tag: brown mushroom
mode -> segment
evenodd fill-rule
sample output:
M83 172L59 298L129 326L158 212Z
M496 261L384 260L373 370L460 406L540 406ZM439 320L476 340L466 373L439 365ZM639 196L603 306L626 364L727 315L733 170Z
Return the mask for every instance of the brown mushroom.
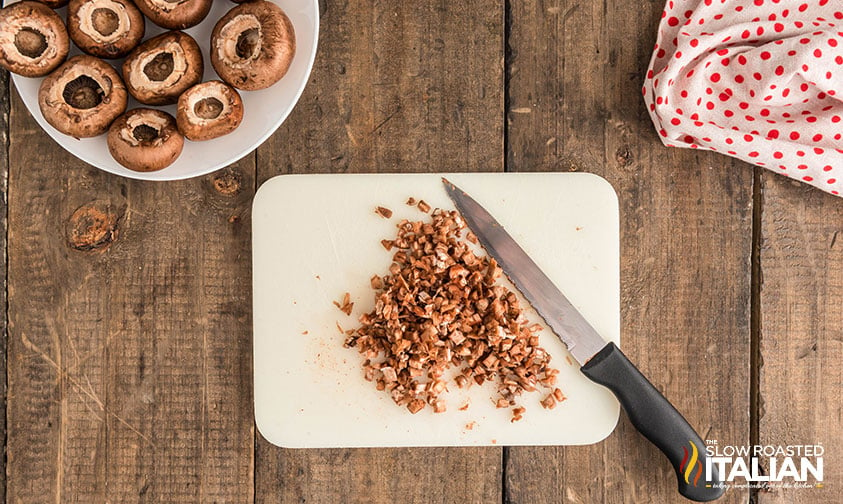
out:
M199 84L187 90L179 98L176 118L179 130L186 138L195 141L209 140L225 135L235 130L241 122L243 117L243 104L239 93L232 87L220 81L215 80Z
M122 69L123 77L130 94L141 103L152 105L160 105L176 103L180 94L201 81L204 69L203 59L199 46L191 36L179 31L165 33L144 42L133 51L124 62Z
M138 7L153 23L168 29L185 29L199 24L207 15L214 0L134 0Z
M169 114L160 110L145 108L138 108L129 111L115 120L108 132L107 141L109 152L116 161L130 170L145 172L160 170L172 164L182 152L184 139L177 128L175 119Z
M62 7L68 4L68 0L37 0L37 1L46 5L49 7L54 9Z
M214 68L221 78L234 87L245 90L255 90L267 88L282 78L288 70L294 56L296 47L294 28L286 14L274 3L263 0L255 0L235 6L218 21L213 30L211 40L211 59Z
M113 67L99 59L88 55L78 55L71 58L46 78L41 84L38 95L39 106L42 114L49 124L64 134L79 138L96 136L105 132L114 119L125 111L127 104L127 94L126 89L119 75Z
M0 10L0 66L14 73L29 77L40 77L48 74L59 66L67 56L69 48L69 38L61 17L55 12L44 4L32 1L23 1L11 5Z
M145 24L143 15L130 0L71 0L68 10L67 26L70 37L79 48L89 54L104 58L119 58L125 56L140 43L144 34Z

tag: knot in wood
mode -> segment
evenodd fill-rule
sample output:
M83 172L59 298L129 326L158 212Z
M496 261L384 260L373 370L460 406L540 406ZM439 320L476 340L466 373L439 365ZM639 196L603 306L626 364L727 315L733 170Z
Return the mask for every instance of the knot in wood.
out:
M235 171L226 170L221 173L213 177L213 185L216 191L223 195L230 196L237 194L241 189L241 182L240 177Z
M615 155L616 161L619 167L624 168L631 166L634 162L634 156L631 150L629 145L625 144L618 148Z
M106 202L92 202L78 208L70 217L67 228L67 238L69 246L74 249L82 251L105 250L115 241L118 235L118 225L123 212L118 212L113 206Z

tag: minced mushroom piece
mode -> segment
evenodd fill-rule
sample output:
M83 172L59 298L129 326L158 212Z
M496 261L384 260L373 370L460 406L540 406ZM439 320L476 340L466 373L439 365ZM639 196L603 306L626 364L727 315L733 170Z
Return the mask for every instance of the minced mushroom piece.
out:
M411 197L410 196L406 202L406 205L411 206L412 206L416 205L416 201L415 198Z
M409 411L414 414L422 410L425 406L425 402L420 399L413 399L406 405Z
M402 220L396 224L397 234L393 239L380 241L384 248L393 254L387 274L371 276L370 283L374 291L374 310L359 316L360 327L346 333L345 346L356 348L363 358L363 376L390 395L395 403L415 413L429 405L437 412L444 411L446 405L442 397L451 382L462 388L475 384L494 383L498 393L492 400L499 408L511 408L522 393L553 388L558 370L550 367L551 356L538 344L539 325L528 322L516 294L498 282L502 275L501 268L470 242L465 222L456 211L435 209L422 221ZM426 213L431 209L425 202L411 198L407 201ZM513 418L520 419L525 409L518 407L513 410ZM459 370L446 378L446 371L454 366ZM347 303L345 297L342 303L335 302L341 309ZM549 399L556 401L552 392Z
M462 388L466 386L468 384L468 380L465 376L461 375L458 375L455 379L455 383L456 383L458 387Z
M347 315L350 315L353 309L354 303L350 301L350 293L346 292L343 297L341 303L336 301L333 302L334 305Z
M566 397L559 388L555 388L552 393L555 399L559 402L566 400Z
M388 219L392 217L393 213L391 209L385 207L379 206L378 206L375 211L377 213L381 216Z
M545 408L548 409L552 409L556 407L557 403L554 394L550 394L541 401L541 405Z

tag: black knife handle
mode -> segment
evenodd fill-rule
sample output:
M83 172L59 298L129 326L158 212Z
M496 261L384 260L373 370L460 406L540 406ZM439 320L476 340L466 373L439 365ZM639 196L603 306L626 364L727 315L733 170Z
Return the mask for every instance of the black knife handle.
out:
M641 433L664 453L673 466L677 475L680 494L689 499L702 502L716 500L726 491L714 464L710 475L707 479L707 456L704 444L700 437L685 419L673 406L626 357L613 343L609 343L581 368L583 373L593 381L607 387L616 395L634 426Z

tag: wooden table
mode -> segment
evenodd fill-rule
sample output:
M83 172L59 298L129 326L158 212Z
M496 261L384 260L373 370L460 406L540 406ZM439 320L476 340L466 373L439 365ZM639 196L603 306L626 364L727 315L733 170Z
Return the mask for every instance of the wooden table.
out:
M6 389L6 502L429 503L680 502L669 464L622 419L606 441L585 447L283 450L267 444L254 429L252 408L250 205L256 187L272 176L289 173L473 171L590 171L609 179L621 202L623 339L626 352L706 438L734 445L822 443L826 448L824 489L763 491L731 489L721 502L843 502L842 440L843 278L843 200L719 155L661 146L639 94L662 9L662 1L542 1L328 2L323 17L320 50L309 86L292 116L254 155L210 176L173 183L145 183L109 175L72 158L40 130L4 77L2 123L6 237Z

